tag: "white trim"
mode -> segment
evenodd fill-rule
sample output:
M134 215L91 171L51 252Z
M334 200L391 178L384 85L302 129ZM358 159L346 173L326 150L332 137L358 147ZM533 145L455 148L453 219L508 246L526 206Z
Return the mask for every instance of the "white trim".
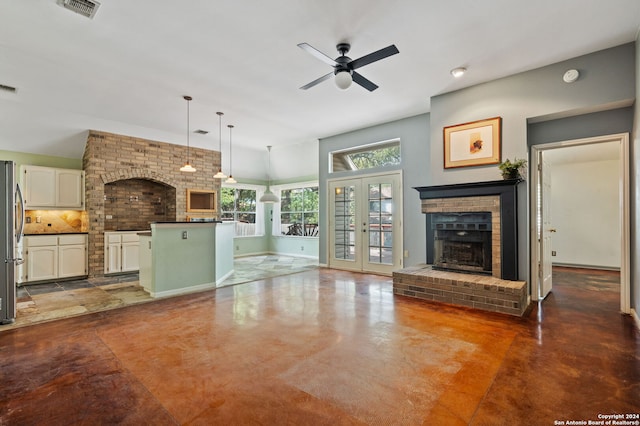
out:
M630 310L630 224L629 137L628 132L609 135L557 142L532 146L530 155L531 175L529 190L530 194L530 272L531 292L533 301L539 301L539 284L538 273L539 251L536 224L536 213L538 209L538 194L537 189L539 182L537 170L539 163L539 153L548 150L566 147L609 142L620 142L619 158L620 162L619 179L619 185L621 205L620 212L621 257L620 274L620 309L622 313L629 314Z
M318 181L306 181L308 182L304 182L285 184L275 185L271 185L271 189L285 190L292 189L301 188L318 187L319 185Z
M216 280L216 287L220 287L223 282L232 275L235 271L234 269L231 269L228 273Z
M156 298L162 298L180 295L186 294L208 290L217 288L215 283L206 283L184 288L177 289L164 291L160 292L150 292L151 297Z

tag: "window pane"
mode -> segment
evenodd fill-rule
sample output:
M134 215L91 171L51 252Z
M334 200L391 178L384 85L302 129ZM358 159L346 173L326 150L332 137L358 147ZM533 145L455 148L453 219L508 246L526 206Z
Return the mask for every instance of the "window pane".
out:
M281 211L286 212L291 211L291 190L282 190L281 193Z
M237 200L237 210L244 212L255 212L256 208L256 191L247 189L238 189L237 191L238 195Z
M221 210L224 212L232 212L236 209L234 207L235 205L235 190L232 188L221 188Z
M281 191L281 200L280 204L281 210L281 224L280 233L284 235L295 236L318 236L317 223L318 225L318 187L306 187L302 188L294 188Z
M398 165L401 163L400 140L396 140L383 143L378 143L343 151L331 152L331 172L348 171L352 171L387 166Z
M304 199L303 210L307 212L312 211L319 211L319 206L318 187L314 187L312 188L305 188L303 195Z

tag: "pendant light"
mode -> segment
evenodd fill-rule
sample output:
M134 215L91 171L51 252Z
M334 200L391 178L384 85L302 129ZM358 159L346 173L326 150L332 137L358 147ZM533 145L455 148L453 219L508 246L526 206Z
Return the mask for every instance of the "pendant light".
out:
M217 179L224 179L228 177L222 172L222 150L221 145L222 135L221 137L222 131L222 126L221 121L223 113L224 112L216 112L216 113L219 117L219 144L220 162L220 166L219 170L213 177Z
M190 134L189 125L189 103L193 98L190 96L182 96L187 102L187 161L185 165L180 168L180 171L185 172L196 172L196 170L190 163L190 149L189 138Z
M261 196L259 201L265 203L279 203L279 199L270 189L270 172L271 168L270 159L270 154L272 146L267 146L268 154L268 181L267 188L264 194Z
M234 126L232 125L228 125L230 135L229 139L230 143L230 149L229 154L230 162L229 167L230 173L229 178L224 182L230 184L234 184L238 182L233 178L232 173L232 130Z

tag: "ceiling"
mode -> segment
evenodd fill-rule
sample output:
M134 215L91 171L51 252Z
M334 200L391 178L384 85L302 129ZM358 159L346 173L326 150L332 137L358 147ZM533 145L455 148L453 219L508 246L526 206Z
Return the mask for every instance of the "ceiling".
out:
M640 23L639 0L483 0L460 0L453 2L426 0L256 0L232 1L103 0L93 20L59 7L55 0L0 0L0 84L17 88L15 93L0 90L0 149L73 158L81 158L88 128L179 144L186 144L187 122L185 95L191 95L189 128L211 131L208 135L191 134L190 145L217 150L219 140L218 111L223 111L223 147L228 145L228 124L234 124L233 145L252 149L276 148L315 142L320 138L430 111L430 97L635 40ZM296 46L305 41L333 58L338 56L334 46L345 40L353 45L348 55L354 59L394 43L401 53L359 69L360 73L381 87L372 93L356 85L340 92L330 80L303 92L299 87L331 71L330 67ZM460 66L468 68L466 76L455 80L448 71Z

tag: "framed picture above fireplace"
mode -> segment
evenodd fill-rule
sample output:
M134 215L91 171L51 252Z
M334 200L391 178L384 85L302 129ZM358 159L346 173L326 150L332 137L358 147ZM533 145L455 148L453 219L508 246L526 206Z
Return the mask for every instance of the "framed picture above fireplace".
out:
M443 131L444 149L444 169L452 168L487 165L494 164L499 164L501 160L501 116L487 119L444 127Z

